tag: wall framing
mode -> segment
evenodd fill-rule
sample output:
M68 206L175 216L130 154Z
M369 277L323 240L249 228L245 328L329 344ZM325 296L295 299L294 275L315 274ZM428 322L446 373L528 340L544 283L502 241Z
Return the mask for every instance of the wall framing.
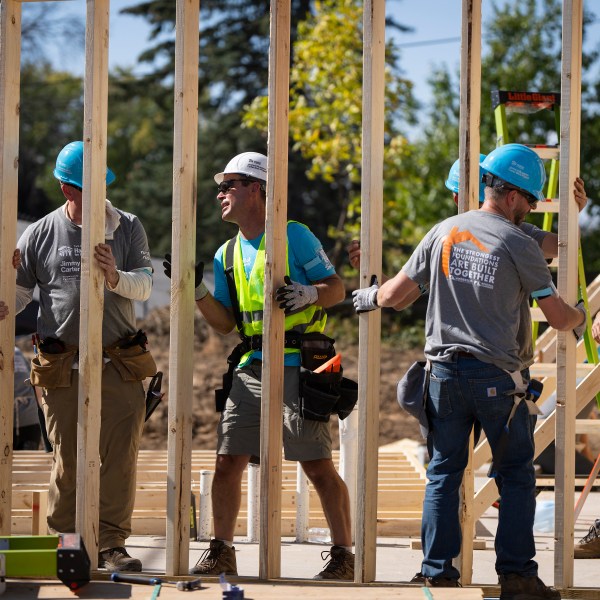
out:
M187 530L191 473L191 407L186 404L192 389L193 291L196 205L198 30L199 0L177 0L173 198L173 260L171 338L170 370L176 375L170 379L168 468L171 485L168 494L167 575L187 574L189 552ZM97 564L99 465L94 458L99 444L101 324L103 278L91 259L94 246L103 239L107 129L108 43L109 0L87 0L84 138L85 166L82 256L81 339L79 396L81 429L78 439L78 478L81 482L76 519L95 568ZM280 578L281 432L283 353L283 314L273 310L272 292L283 280L284 266L276 257L285 255L289 82L290 0L273 0L271 7L271 45L269 61L269 150L266 237L265 327L269 331L263 365L263 424L261 436L261 524L260 579ZM360 276L361 286L368 285L371 272L381 276L381 245L377 242L382 222L385 19L385 0L364 0L363 170L361 243L364 250ZM559 249L559 293L572 305L577 299L577 259L578 221L570 183L579 172L583 0L563 0L562 105ZM375 579L377 499L377 403L379 395L379 360L380 314L375 312L359 316L359 409L360 413L358 505L355 527L357 584ZM573 585L573 523L574 453L575 417L580 406L600 389L600 371L597 367L576 387L575 339L569 333L558 334L556 436L558 453L555 583L564 589ZM21 17L21 0L1 0L0 5L0 256L3 266L9 263L16 243ZM460 211L477 207L481 62L481 0L462 0L460 152L464 196L460 198ZM0 297L8 304L10 315L0 325L0 534L10 534L12 464L14 307L15 282L9 269L0 269ZM471 582L473 524L490 502L490 489L473 494L472 467L464 484L462 570L465 583ZM538 427L539 437L551 438L554 420ZM484 460L475 451L473 463Z

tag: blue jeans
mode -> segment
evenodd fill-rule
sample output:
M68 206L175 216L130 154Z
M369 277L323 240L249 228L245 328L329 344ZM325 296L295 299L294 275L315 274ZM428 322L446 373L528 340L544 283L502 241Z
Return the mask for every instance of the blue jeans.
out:
M455 361L449 363L433 362L426 408L430 424L430 442L433 452L427 471L428 482L424 500L422 526L422 541L424 556L421 572L424 576L457 579L461 576L451 560L459 555L461 542L461 533L459 519L459 491L468 457L468 440L475 421L480 422L494 452L513 405L513 397L510 393L515 387L512 378L503 370L474 358L455 355ZM533 421L524 402L520 403L510 425L509 438L505 453L499 465L496 480L501 497L497 532L495 542L497 574L517 573L526 576L537 575L533 529L535 509L535 491Z

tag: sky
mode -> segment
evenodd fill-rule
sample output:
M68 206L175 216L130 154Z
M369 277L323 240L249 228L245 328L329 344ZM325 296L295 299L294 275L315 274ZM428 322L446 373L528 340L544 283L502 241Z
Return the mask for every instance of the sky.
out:
M412 27L414 31L398 37L396 41L401 49L401 65L406 77L414 82L416 98L426 103L431 95L426 81L434 66L446 65L457 72L460 64L461 0L388 0L386 7L387 13L400 23ZM122 8L139 4L141 0L110 0L109 68L122 67L134 67L141 74L143 67L135 66L137 56L148 46L149 27L143 18L118 14ZM79 74L83 74L83 54L71 53L66 54L59 49L48 47L48 55L53 63ZM75 14L85 18L85 0L63 0L58 4L63 14ZM600 43L600 20L589 27L586 48ZM482 30L485 34L486 21L490 18L492 1L482 0ZM33 4L23 3L23 11L28 10ZM498 5L506 4L506 0L495 0Z
M458 69L460 55L461 0L387 0L387 12L399 22L414 28L414 33L404 34L399 42L402 46L402 65L407 77L415 83L417 96L423 99L428 96L427 75L431 70L432 65L447 64ZM136 57L143 51L148 44L149 28L143 18L118 14L120 10L128 6L139 4L140 0L111 0L110 5L109 60L109 68L120 66L135 66ZM81 0L63 0L60 4L60 10L66 14L76 14L85 17L85 2ZM83 73L83 56L71 55L66 57L61 53L61 66L78 73ZM48 48L48 56L57 61L58 52L56 48ZM483 19L489 11L489 0L484 0L483 5ZM28 10L28 3L23 3L23 10Z

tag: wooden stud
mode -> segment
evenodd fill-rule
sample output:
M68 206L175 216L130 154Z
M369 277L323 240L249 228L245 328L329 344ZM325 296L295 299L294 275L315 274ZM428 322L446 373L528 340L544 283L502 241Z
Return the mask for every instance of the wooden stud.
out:
M192 407L190 400L193 396L194 293L196 230L197 186L199 23L199 0L177 0L176 11L175 96L173 176L172 272L171 285L170 340L169 371L173 376L169 379L168 440L167 556L166 567L168 575L187 574L189 566L189 520L191 483Z
M381 234L383 223L383 171L385 72L385 0L365 0L363 12L363 91L362 128L361 252L360 287L371 285L371 278L374 273L381 283L381 265L382 261ZM371 311L359 315L358 407L359 411L357 497L355 537L355 582L369 582L375 580L376 568L378 432L379 431L380 359L381 311Z
M462 0L460 95L460 120L459 143L460 168L459 213L477 209L479 205L479 175L481 84L481 0ZM468 585L472 582L473 560L473 540L475 523L473 515L474 477L473 464L473 450L474 438L472 433L469 442L469 457L461 488L462 499L460 516L463 535L460 554L454 562L458 564L462 583Z
M579 237L578 212L573 196L573 181L579 174L580 154L581 76L583 13L583 0L563 0L562 41L561 102L560 159L559 194L560 204L558 233L559 241L558 289L561 296L568 304L573 305L577 302L578 270L577 266ZM556 536L554 582L561 588L573 586L574 506L574 471L576 406L571 400L576 386L576 341L571 331L557 333L557 397L556 464L555 469L557 485L555 489L556 508L555 519L555 532Z
M8 305L9 315L0 324L0 531L0 535L9 535L11 526L11 495L13 450L12 445L14 410L14 343L15 321L15 273L10 266L16 242L18 180L20 76L21 6L16 0L3 0L0 4L0 139L2 143L0 153L0 259L3 266L0 270L0 299Z
M98 554L99 500L99 477L100 469L99 454L102 372L102 319L104 304L104 274L93 258L95 245L105 242L106 155L107 135L109 0L88 0L86 22L86 57L84 99L84 166L83 171L80 306L79 370L78 389L79 404L77 438L77 466L76 529L81 534L89 555L92 569L97 567Z
M268 94L268 150L265 251L262 384L260 454L261 467L260 478L261 501L260 520L259 577L263 579L279 578L281 571L281 457L283 403L284 315L275 302L273 291L284 283L287 236L288 132L291 9L290 0L274 0L271 4Z

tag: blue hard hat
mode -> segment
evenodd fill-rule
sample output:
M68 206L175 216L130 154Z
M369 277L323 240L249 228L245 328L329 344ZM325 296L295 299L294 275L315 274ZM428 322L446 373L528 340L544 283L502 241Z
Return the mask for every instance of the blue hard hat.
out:
M66 145L60 152L57 157L56 166L53 172L55 178L64 183L82 188L83 172L83 162L84 146L82 141L75 141ZM106 185L110 185L116 178L111 169L107 168L106 177Z
M457 194L459 193L460 165L460 159L457 159L453 164L448 174L447 180L445 182L445 186L451 191ZM479 176L480 180L479 195L479 201L481 204L484 200L484 194L485 184L480 182L485 172L481 167L481 163L486 158L486 154L480 154L480 171Z
M507 144L497 148L488 154L486 158L479 165L494 177L488 177L486 184L492 187L501 187L503 183L507 183L514 187L527 193L539 201L545 200L543 189L546 179L546 174L543 162L533 150L521 144Z

